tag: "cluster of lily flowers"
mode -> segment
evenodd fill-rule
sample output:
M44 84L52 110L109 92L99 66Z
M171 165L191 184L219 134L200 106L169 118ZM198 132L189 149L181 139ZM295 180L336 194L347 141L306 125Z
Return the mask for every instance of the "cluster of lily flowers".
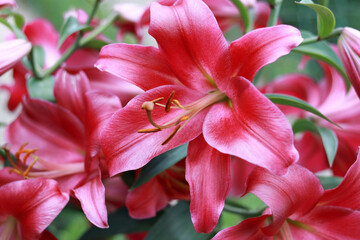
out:
M131 4L115 5L114 10L116 16L108 23L96 19L82 10L69 12L66 16L94 30L80 29L63 38L46 19L38 19L18 27L10 22L7 26L14 32L0 44L0 73L13 77L14 85L1 84L1 88L9 91L8 110L21 109L17 118L5 127L5 143L1 148L0 193L0 239L56 239L47 228L67 204L74 204L82 209L90 223L100 228L108 228L108 213L125 206L133 219L153 218L168 205L176 205L178 201L190 201L191 220L197 233L212 233L213 239L359 239L360 233L360 161L357 156L360 140L360 31L347 27L341 29L337 46L331 46L344 65L346 76L327 62L316 59L324 74L319 82L304 73L292 73L281 76L266 84L253 84L253 80L260 69L286 55L304 41L300 31L275 19L275 26L267 26L274 6L264 1L240 1L241 6L253 10L253 27L248 29L236 6L229 0L162 0L140 9ZM245 219L235 226L215 231L227 197L239 198L249 193L254 194L268 206L259 216ZM152 159L180 148L187 148L186 155L140 186L133 188L124 179L131 174L133 183ZM114 43L93 49L89 43L101 42L110 43L108 38L98 31L104 24L112 24L118 30L117 41L121 42L125 34L132 33L139 44ZM319 111L322 115L286 105L275 105L266 94L291 97L307 103ZM317 176L319 172L343 178L337 187L325 190ZM328 133L333 134L337 140L333 160L329 162L329 151L321 136ZM0 0L0 8L11 10L0 17L7 23L16 6L15 0ZM223 34L235 26L245 34L229 43ZM297 133L294 123L313 123L317 130ZM156 41L156 46L142 45L145 28ZM303 68L311 60L311 56L304 56L298 69ZM43 91L44 87L41 83L45 84L51 96L38 94L35 90ZM36 50L42 48L43 61L38 61ZM141 233L133 239L146 239L146 233ZM347 77L353 85L349 88L346 84Z

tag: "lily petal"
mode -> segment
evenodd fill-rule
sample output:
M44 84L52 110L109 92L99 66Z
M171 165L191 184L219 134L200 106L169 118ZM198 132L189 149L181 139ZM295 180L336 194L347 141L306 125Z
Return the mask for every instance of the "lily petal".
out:
M294 147L293 142L293 133L291 127L283 113L268 99L259 92L250 82L243 78L235 78L225 94L231 99L232 107L225 103L218 103L212 106L205 119L203 130L204 136L209 145L224 153L230 154L236 156L256 165L260 166L281 174L285 172L287 167L295 162L298 158L298 153Z
M148 90L163 85L169 85L180 84L172 71L169 67L168 64L158 49L150 46L146 46L123 44L111 44L102 48L98 60L95 65L98 69L112 74L139 87L144 90Z
M32 47L30 43L23 39L13 39L15 40L11 40L4 42L0 43L0 75L1 75L10 69L26 55L30 52L31 48Z
M360 221L360 212L351 210L350 209L331 206L319 206L301 218L295 220L310 228L308 229L301 228L296 228L297 232L294 232L294 236L300 237L294 239L311 239L315 240L322 239L320 240L333 239L344 239L355 240L359 238L360 232L360 228L357 226ZM308 238L311 234L313 238ZM292 231L295 230L293 226ZM310 231L310 234L307 232Z
M129 211L129 215L133 218L141 219L146 218L150 218L156 216L156 213L167 205L169 201L169 199L166 193L156 177L155 177L143 185L129 192L126 198L126 206Z
M214 81L225 81L229 78L231 65L230 60L230 55L227 42L222 33L213 14L206 4L200 0L185 0L178 1L172 6L164 6L154 2L151 6L151 18L149 32L156 40L161 51L168 61L171 68L182 83L187 86L193 89L208 91L214 88Z
M360 184L359 180L360 176L360 155L358 154L357 160L349 169L344 178L338 187L325 191L324 195L321 200L319 204L324 205L339 206L351 209L356 210L360 208L360 192L357 190L360 188Z
M267 227L263 228L263 232L268 235L273 235L278 232L280 228L286 219L291 216L295 218L303 215L310 211L317 204L323 193L323 189L317 177L312 173L306 169L296 164L288 167L288 172L284 175L281 176L275 175L263 168L256 168L248 178L247 187L247 192L251 192L257 196L269 206L273 214L273 222Z
M261 230L262 226L264 225L265 221L270 215L261 215L263 216L253 218L249 218L244 220L237 225L232 227L227 228L223 230L216 234L214 238L211 239L214 240L229 240L238 239L259 240L263 240L272 239L272 237L268 237L263 234Z
M166 151L181 145L191 140L200 135L204 117L207 111L203 110L190 120L183 129L178 132L166 145L160 145L174 130L174 127L151 133L138 133L137 131L141 129L155 128L150 123L145 110L140 108L144 102L153 100L162 97L167 98L172 91L176 91L174 97L185 105L202 97L203 95L197 91L192 90L181 86L172 85L159 87L148 91L136 97L128 103L125 107L114 114L102 131L100 139L101 146L108 164L109 172L111 176L121 172L141 168L154 157ZM159 124L164 124L173 119L183 112L183 110L172 109L167 113L163 107L155 105L154 110L151 112L153 120ZM164 99L161 103L166 102Z
M188 154L186 160L186 179L189 184L190 190L190 207L191 217L196 231L199 232L209 233L213 230L217 223L220 215L224 206L225 199L228 193L231 181L230 162L230 155L223 154L208 145L201 134L200 136L189 143Z
M76 197L81 202L81 206L88 220L96 226L102 228L108 228L107 213L105 202L105 188L102 183L100 174L90 181L83 185L73 190Z
M279 25L277 26L257 29L248 33L239 39L231 43L230 46L231 60L233 65L232 68L232 72L233 76L241 76L247 79L252 80L258 70L264 66L277 60L278 58L287 54L294 48L298 46L303 41L299 30L291 26L285 25Z
M1 197L0 206L0 217L14 216L18 221L20 234L22 239L39 239L40 235L67 204L69 196L63 193L62 194L56 181L48 179L44 179L38 178L39 179L22 180L9 183L0 187L0 193Z
M56 76L54 88L54 95L56 99L58 105L62 106L69 110L73 113L85 124L87 117L84 113L86 112L86 104L85 93L90 90L89 81L87 77L83 72L79 72L79 74L71 74L62 69L57 72Z

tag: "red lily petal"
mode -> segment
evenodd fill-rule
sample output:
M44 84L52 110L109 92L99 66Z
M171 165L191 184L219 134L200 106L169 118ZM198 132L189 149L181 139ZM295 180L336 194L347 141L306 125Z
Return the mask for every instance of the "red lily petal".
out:
M202 135L201 135L189 143L188 154L186 160L186 179L189 184L190 190L190 207L191 217L196 231L199 232L210 233L217 224L220 215L224 206L225 199L228 193L231 181L230 162L230 156L221 153L207 144Z
M60 52L58 50L57 46L59 34L51 23L46 20L42 19L37 19L28 24L26 24L23 30L29 41L35 46L40 46L44 49L45 53L45 68L51 67L61 56Z
M89 81L87 77L84 72L80 72L74 75L69 73L62 69L57 72L54 88L54 95L56 99L58 105L62 106L68 109L74 114L84 123L86 123L87 116L84 114L86 111L86 104L85 93L90 90Z
M16 7L17 5L15 0L0 0L0 9L4 7Z
M243 78L234 78L225 94L232 100L232 108L226 103L218 103L212 106L205 119L203 130L205 140L213 147L222 152L236 156L256 165L264 167L278 173L284 173L287 167L298 159L298 154L293 144L293 133L291 127L283 113L268 99L259 92L250 82Z
M229 78L231 65L230 60L230 54L228 49L228 45L219 27L213 14L206 4L199 0L185 0L178 1L172 6L164 6L154 2L151 6L151 18L149 32L156 40L162 53L163 53L172 69L183 84L193 89L207 91L214 88L214 81L223 81Z
M87 127L89 134L88 141L88 145L87 149L91 157L96 156L100 150L100 132L101 130L110 118L117 110L121 109L121 103L118 97L110 93L97 91L90 91L86 93L87 107Z
M241 76L247 79L252 80L258 70L264 66L277 60L278 58L287 54L294 48L300 44L303 39L302 38L299 30L291 26L285 25L279 25L273 27L261 28L250 32L239 39L231 43L230 47L231 59L233 64L232 69L233 76Z
M200 134L204 116L208 112L205 110L199 113L165 145L160 144L173 132L174 128L170 128L160 131L152 133L138 133L137 130L144 129L155 128L150 123L145 110L140 108L145 101L150 101L162 97L167 98L172 91L176 91L174 97L185 105L196 100L203 96L201 93L181 86L172 85L159 87L148 91L136 97L132 100L122 109L114 114L102 131L100 141L102 149L107 160L110 176L125 171L137 169L142 167L154 157L160 154L185 143L195 138ZM163 107L155 106L152 112L152 117L154 121L160 124L164 124L177 116L183 111L174 109L167 113ZM162 103L167 101L164 99Z
M23 39L13 39L15 40L11 40L4 42L0 43L0 75L1 75L10 69L26 55L30 52L31 48L31 44L25 40Z
M88 220L96 226L102 228L108 228L107 213L105 202L105 188L101 181L101 176L99 175L93 179L85 184L73 190L76 198L81 202L81 206Z
M360 184L359 180L360 176L360 155L358 154L357 160L349 169L344 178L338 187L325 191L324 195L321 200L319 204L324 205L339 206L351 209L356 210L360 208L360 191L359 193Z
M126 206L129 210L129 214L132 218L136 218L140 219L145 218L150 218L156 216L156 213L167 205L170 200L157 178L154 178L149 181L143 185L129 192L126 199Z
M13 150L17 150L22 145L27 142L30 144L26 145L28 149L38 149L36 155L45 160L50 160L59 163L81 161L83 158L82 152L85 147L84 145L85 141L84 135L85 136L83 124L70 112L66 109L52 103L36 99L24 99L23 106L23 110L19 117L6 128L5 135L6 141L10 143Z
M0 89L1 88L8 90L10 95L8 102L8 109L11 111L15 110L15 108L19 105L21 101L24 96L28 96L28 93L26 84L26 80L25 76L28 72L28 70L24 67L22 63L17 63L13 69L13 73L14 83L12 86L6 85L0 85Z
M140 88L134 85L115 76L106 72L102 72L96 68L91 68L84 71L88 77L90 82L91 88L102 91L110 92L116 95L120 98L122 105L126 105L132 98L139 94L143 92Z
M360 212L351 210L350 209L331 206L318 206L313 210L306 215L301 218L295 220L310 228L309 229L299 228L296 229L293 225L292 231L297 230L294 234L295 239L325 240L330 239L345 239L354 240L359 239L360 233L360 228L357 226L360 221ZM310 231L312 235L312 238L308 238L309 234L308 231Z
M144 90L148 90L163 85L168 85L179 84L177 79L158 49L150 46L146 46L123 44L111 44L102 48L100 54L99 59L95 65L98 68L102 71L108 72L124 80L134 84Z
M232 227L227 228L223 230L216 234L214 238L211 239L214 240L230 240L239 239L256 240L260 240L273 239L270 237L268 237L263 234L261 230L262 226L264 225L265 221L270 215L262 215L262 216L254 218L249 218L244 220L237 225Z
M246 182L248 177L254 169L256 166L248 162L236 157L232 157L231 164L232 175L232 179L230 191L230 194L234 196L241 196L245 193L246 189Z
M19 221L19 229L22 239L27 239L32 240L39 239L40 235L61 211L68 201L68 195L62 194L56 181L48 179L39 179L23 180L17 181L4 185L0 189L1 200L0 203L0 217L14 216Z
M263 168L256 168L248 178L247 186L247 192L251 192L257 196L269 206L273 214L273 222L262 230L266 235L274 235L280 228L286 219L291 216L295 218L303 215L310 211L317 204L323 193L323 189L317 177L306 169L298 165L294 164L294 165L289 166L287 174L281 176L275 175Z

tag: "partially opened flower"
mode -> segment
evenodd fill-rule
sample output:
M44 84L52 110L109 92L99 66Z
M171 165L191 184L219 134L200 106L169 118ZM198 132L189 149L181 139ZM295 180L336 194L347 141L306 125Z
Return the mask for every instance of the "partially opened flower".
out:
M341 58L352 85L360 99L360 32L357 30L346 26L343 30L341 35L338 40L338 47Z
M99 227L107 227L107 213L105 205L105 189L101 181L102 175L100 165L101 157L99 139L99 133L105 121L117 110L122 107L120 101L115 95L104 92L90 90L89 82L84 73L72 75L61 69L56 78L54 94L58 104L54 104L43 100L27 98L23 100L23 109L18 118L6 128L6 140L15 149L19 149L15 155L23 160L13 164L13 172L31 178L42 177L56 179L59 183L62 191L70 193L80 201L85 214L92 223ZM28 142L26 149L23 143Z
M0 75L1 75L10 69L26 55L30 52L31 48L31 43L23 39L13 39L15 40L11 40L4 42L0 43Z
M186 178L190 186L191 210L196 230L200 232L210 232L216 224L229 188L230 180L230 155L234 155L278 173L286 172L287 167L297 160L298 154L294 147L291 127L280 110L258 91L249 81L261 67L286 54L302 40L297 29L284 25L256 30L228 45L210 9L201 1L178 1L170 6L164 6L156 2L151 5L151 20L149 32L157 41L159 48L136 45L118 44L108 45L102 49L97 67L120 77L139 86L146 92L133 99L126 107L114 114L112 118L101 134L101 145L108 163L110 175L142 167L154 157L189 141L188 154L186 161Z
M358 239L360 232L357 224L360 220L360 213L358 210L360 206L360 195L358 190L360 186L358 179L360 176L360 156L349 170L340 184L337 188L324 191L321 186L319 180L306 169L296 165L290 166L288 174L281 176L276 176L263 169L258 168L251 175L248 181L248 187L247 191L254 193L268 205L269 209L265 211L263 215L259 217L246 219L237 225L221 231L215 236L214 240L249 239L273 239L273 238L298 240L307 239Z
M67 203L69 198L67 194L62 193L56 181L42 178L37 178L39 179L22 180L11 182L4 185L0 186L0 239L5 240L23 239L24 240L36 240L40 239L42 233L61 211Z

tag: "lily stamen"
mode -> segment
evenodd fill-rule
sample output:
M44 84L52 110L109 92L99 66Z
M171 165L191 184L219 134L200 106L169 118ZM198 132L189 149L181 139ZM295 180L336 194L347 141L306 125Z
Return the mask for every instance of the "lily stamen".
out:
M170 141L175 135L179 130L181 126L179 124L170 135L163 141L161 145L164 145Z
M173 103L173 99L175 92L176 91L172 91L166 103L165 110L167 112L171 111L170 110L171 104Z

